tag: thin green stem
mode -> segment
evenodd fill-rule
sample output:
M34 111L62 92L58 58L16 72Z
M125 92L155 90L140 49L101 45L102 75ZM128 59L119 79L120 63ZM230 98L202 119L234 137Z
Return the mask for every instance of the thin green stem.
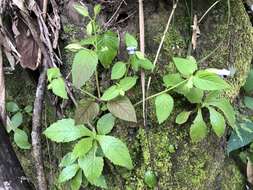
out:
M190 79L186 79L173 86L165 90L158 93L152 95L146 98L145 101L149 100L158 96L174 89L188 81ZM133 105L136 106L142 103L144 101L142 100Z
M79 89L82 93L87 95L92 98L96 100L101 101L99 98L92 94L84 90L80 89Z
M101 95L100 88L99 84L98 73L96 69L95 74L96 80L96 84L98 96L100 99Z

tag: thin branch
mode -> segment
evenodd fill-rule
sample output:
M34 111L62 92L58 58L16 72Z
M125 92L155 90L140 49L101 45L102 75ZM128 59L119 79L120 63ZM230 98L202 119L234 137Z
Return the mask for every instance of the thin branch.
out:
M38 190L47 190L47 184L45 175L44 171L42 155L41 142L41 127L42 117L43 103L46 86L46 82L47 64L46 59L43 59L43 68L40 74L37 86L35 102L34 103L34 107L32 121L32 131L31 135L32 139L32 150L37 176L38 186Z
M217 1L210 6L207 10L198 21L198 23L200 23L208 13L210 10L220 2L220 0Z
M165 40L166 35L169 29L169 27L171 23L173 16L177 7L178 1L179 0L177 0L175 4L174 3L173 8L170 15L165 29L161 40L157 51L156 56L153 63L154 67L152 71L153 71L157 63L161 50ZM152 78L151 75L148 80L147 89L148 92L149 90Z
M139 22L140 38L140 49L143 54L145 54L145 36L144 21L144 17L143 4L143 0L139 0ZM145 73L142 69L141 72L141 79L142 95L143 103L142 101L143 107L143 114L144 128L146 125L146 109L145 100L146 96L145 89Z
M6 125L6 120L5 103L5 85L4 78L3 61L2 52L2 48L0 45L0 120L4 125L5 127Z

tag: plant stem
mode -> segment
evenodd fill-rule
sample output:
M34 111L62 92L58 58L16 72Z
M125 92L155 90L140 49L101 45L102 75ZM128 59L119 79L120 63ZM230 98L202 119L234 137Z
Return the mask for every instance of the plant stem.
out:
M80 89L79 89L81 92L96 100L101 101L99 98L88 92L84 90Z
M149 100L158 96L174 89L188 81L188 79L186 79L173 86L165 90L158 93L152 95L146 98L145 101ZM142 100L133 105L136 106L142 103L144 101Z
M95 73L96 80L96 84L98 96L100 99L101 95L99 83L98 74L97 69Z

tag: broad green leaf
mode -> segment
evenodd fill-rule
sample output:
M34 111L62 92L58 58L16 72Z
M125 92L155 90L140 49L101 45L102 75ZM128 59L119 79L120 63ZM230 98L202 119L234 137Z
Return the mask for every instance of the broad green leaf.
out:
M101 135L97 135L97 140L98 140L101 147L106 158L108 158L113 164L125 167L128 169L133 169L133 165L132 162L127 146L120 140L114 137L110 136Z
M172 110L173 110L174 102L173 98L169 95L165 93L160 95L155 98L155 102L156 114L158 121L159 124L163 123L169 116L170 115Z
M237 124L236 127L237 130L232 132L231 136L229 138L227 145L227 152L229 153L233 151L243 147L247 145L252 142L253 142L253 123L251 122L245 122L243 123Z
M252 69L249 73L248 77L246 81L246 82L243 87L247 93L251 92L253 89L253 71Z
M93 138L89 137L88 138L84 138L79 141L74 147L73 151L73 155L76 157L80 157L85 156L85 154L89 152L89 151L92 147L93 143Z
M77 159L77 157L73 155L73 152L70 152L66 154L62 159L59 165L59 167L65 167L73 164Z
M222 114L221 114L214 109L210 107L208 107L210 115L210 119L212 127L212 128L216 134L216 135L220 137L224 135L225 129L226 127L225 120Z
M14 141L17 145L19 148L24 149L29 149L31 148L31 144L28 141L28 137L25 131L24 131L20 129L15 129L14 134Z
M205 104L213 106L217 108L222 111L225 116L227 120L229 125L234 128L235 126L236 119L235 114L235 112L232 106L229 102L229 101L223 98L221 99L219 99L208 102L205 102Z
M128 91L129 90L136 84L137 78L138 77L126 77L122 79L121 79L119 83L120 88L124 91Z
M208 93L205 98L204 101L205 102L210 102L217 101L219 98L221 94L221 92L219 91L212 91L208 92Z
M165 85L167 88L170 87L174 86L179 83L183 81L183 80L179 73L175 73L177 74L168 74L163 77L163 81Z
M64 99L68 99L67 92L65 87L65 83L63 79L64 78L59 77L61 78L53 79L51 82L48 86L48 89L52 89L53 93L58 96Z
M126 71L126 64L123 62L118 62L116 63L115 64L112 68L111 77L112 81L113 80L119 79L123 77Z
M14 130L20 126L23 122L23 114L21 112L17 112L13 117L12 115L11 121L12 129Z
M119 45L119 40L117 34L113 32L109 31L102 35L101 37L98 41L98 50L97 52L99 60L101 63L105 68L109 68L112 62L115 58L116 57Z
M91 184L101 188L107 189L108 188L107 185L105 178L102 174L101 176L97 178L94 180L90 180L90 182Z
M116 117L126 121L137 122L137 120L135 110L130 100L126 97L120 97L116 99L108 102L107 105L108 110Z
M190 135L193 142L198 142L202 140L206 137L207 133L207 128L206 124L203 119L201 111L201 109L199 109L196 117L193 123L190 128Z
M185 96L188 100L189 102L194 103L201 103L203 98L204 94L203 90L196 88L191 88L189 92L185 94Z
M72 52L76 52L82 49L84 49L81 44L77 43L73 43L68 45L64 48Z
M29 114L30 113L33 111L33 107L31 105L27 105L24 109L25 112Z
M138 47L138 43L134 36L130 34L127 32L125 35L125 39L126 47L132 47L137 48Z
M178 114L176 118L176 122L177 124L181 124L185 123L188 119L191 113L191 111L182 111L182 112Z
M56 142L68 142L73 141L80 138L84 136L93 136L93 133L88 129L82 125L75 126L74 120L72 119L61 119L63 120L58 120L58 121L50 125L43 133L48 138Z
M73 178L76 174L79 169L79 168L78 164L74 164L69 166L68 166L64 168L61 172L59 176L58 182L61 183L65 182Z
M86 38L81 40L79 43L81 44L79 45L85 46L89 45L93 45L94 47L97 38L99 37L97 36L90 36Z
M82 49L84 50L81 50L75 55L72 67L72 71L73 85L78 89L84 85L86 81L88 81L94 73L95 71L97 66L98 60L97 54L93 51L86 49Z
M120 95L120 90L116 85L112 85L114 86L109 87L104 93L101 98L101 100L106 101L112 100L113 99Z
M137 56L133 55L131 56L130 56L129 60L130 58L130 63L133 70L137 72L139 70L140 64L138 63L140 59L137 58Z
M94 13L96 17L100 12L101 10L101 5L99 4L98 4L94 6Z
M253 110L253 98L246 96L244 98L244 103L246 107ZM253 83L252 84L253 86Z
M19 109L18 105L14 102L8 102L6 105L6 109L8 112L12 112L13 113L19 111Z
M203 90L221 90L225 89L230 88L230 86L227 82L217 75L216 74L205 71L198 71L196 75L195 75L193 79L194 85L196 87Z
M82 170L80 169L79 169L76 175L72 178L70 183L71 189L72 190L79 190L81 188L82 182L82 176L83 178L82 174Z
M98 115L99 111L99 106L96 102L89 100L81 100L75 112L75 120L77 124L82 124L91 123L92 120Z
M174 56L173 61L178 71L184 75L190 75L194 73L197 69L197 65L196 61L183 58L175 57Z
M79 166L81 167L83 171L85 176L88 180L88 181L97 179L102 173L104 164L104 161L102 157L97 157L95 153L96 151L96 149L92 149L87 155L78 159Z
M114 126L115 122L115 117L110 113L108 113L104 115L98 120L97 124L97 128L98 134L102 135L106 135L106 134L110 133Z
M50 82L54 79L61 77L61 74L59 68L55 67L53 68L49 68L47 71L47 77L49 82Z
M154 172L149 170L150 171L145 172L144 179L144 181L148 187L153 189L154 188L157 186L157 178Z
M89 15L88 9L85 5L77 4L78 3L74 4L74 7L76 11L80 14L85 17L88 17Z
M87 35L91 36L93 32L93 28L92 23L94 21L90 21L87 25L86 27L86 31Z
M153 63L148 59L146 58L142 59L137 59L135 64L139 65L137 66L140 67L146 70L152 70L154 67Z
M136 55L138 59L145 60L145 55L140 51L136 51L135 54Z

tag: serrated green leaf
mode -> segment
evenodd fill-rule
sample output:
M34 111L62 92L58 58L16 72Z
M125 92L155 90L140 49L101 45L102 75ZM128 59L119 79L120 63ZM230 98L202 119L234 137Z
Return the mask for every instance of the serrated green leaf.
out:
M64 48L72 52L76 52L82 49L85 49L80 45L82 44L76 43L71 43L73 44L69 44Z
M121 79L119 83L120 88L124 91L128 91L129 90L136 84L137 78L138 77L126 77L122 79Z
M253 84L252 86L253 82L253 70L250 70L249 74L247 78L246 82L243 87L247 93L251 93L249 92L253 91Z
M185 94L185 96L189 102L194 103L201 103L203 98L204 94L203 90L196 88L191 88L189 92Z
M99 111L99 106L96 102L89 100L81 100L79 103L77 108L75 112L75 120L77 124L82 124L91 123L92 120L98 115Z
M75 6L73 6L76 11L80 14L85 17L88 17L89 15L88 9L85 5L77 4L77 3L73 5Z
M14 102L8 102L6 105L6 110L9 112L13 113L19 111L19 109L18 105Z
M130 34L127 32L125 35L125 42L127 47L132 47L137 48L138 47L138 43L134 36Z
M86 31L87 35L91 36L93 32L93 27L92 22L94 21L90 21L87 25L86 27Z
M98 120L97 124L97 128L98 134L102 135L106 135L106 134L110 133L114 126L115 122L115 117L110 113L108 113L104 115Z
M108 110L116 117L126 121L137 122L136 114L135 111L134 107L131 102L127 97L120 97L116 99L108 102L107 105Z
M128 169L133 169L133 165L132 162L127 146L120 140L114 137L110 136L101 135L97 135L97 140L98 140L101 147L106 158L108 158L113 164L125 167Z
M68 99L67 92L65 87L65 83L63 79L60 77L61 78L53 79L51 82L48 86L48 89L52 89L52 92L56 95L64 99Z
M251 97L245 96L244 99L244 103L246 107L253 110L253 98ZM252 84L253 84L253 83L252 82Z
M14 116L11 117L11 122L12 130L14 130L20 126L23 122L23 114L21 112L17 112Z
M28 137L25 131L22 130L17 128L16 130L15 128L14 135L14 141L17 145L19 148L24 149L29 149L31 148L31 144L28 141Z
M201 109L199 109L196 117L193 123L190 128L190 135L193 142L198 142L202 140L206 137L207 133L207 128L206 124L203 119L201 111Z
M119 79L123 77L126 71L126 64L123 62L118 62L116 63L115 64L112 68L111 77L112 81L113 80Z
M104 161L102 157L97 157L95 153L96 151L96 149L92 149L87 155L78 159L79 166L81 167L83 171L86 178L90 181L97 179L102 173L104 164Z
M182 112L178 114L176 118L176 122L177 124L181 124L185 123L188 119L191 113L191 111L182 111Z
M61 183L65 182L73 178L76 174L79 168L78 164L75 164L68 166L64 168L61 172L59 176L58 182Z
M61 77L61 74L59 68L55 67L53 68L49 68L47 71L47 78L50 83L53 79L55 79Z
M96 69L98 61L98 59L97 54L93 51L86 49L82 49L84 50L81 50L77 53L76 54L73 61L72 70L73 85L78 89L84 85L86 81L88 81L94 73Z
M113 99L120 95L120 90L116 85L112 85L114 86L109 87L104 93L101 98L101 100L106 101L112 100Z
M105 68L109 68L112 62L115 58L116 57L119 45L119 40L117 34L113 32L109 31L107 32L99 38L97 48L98 46L97 52L99 60L101 63Z
M198 71L194 77L193 80L194 86L200 89L205 90L221 90L225 89L230 88L230 86L227 82L217 75L216 74L205 71Z
M84 136L93 136L93 133L88 129L82 125L75 126L74 120L72 119L61 119L63 120L58 120L58 121L50 125L43 133L48 138L56 142L68 142L73 141L80 138Z
M96 17L101 11L101 5L100 4L96 4L94 7L94 13Z
M188 59L181 58L177 57L175 57L174 56L173 61L178 71L184 75L190 75L194 73L197 69L197 65L196 61Z
M231 136L229 138L227 145L227 152L229 153L233 151L243 147L247 145L252 142L253 142L253 132L249 132L249 131L253 131L253 123L251 122L245 122L243 123L237 124L236 129L238 130L232 132Z
M59 167L65 167L73 164L77 159L77 157L72 154L74 153L70 152L66 154L62 159L59 165Z
M235 127L236 118L235 116L235 112L232 106L229 102L229 101L223 98L222 99L218 99L207 102L205 102L206 105L210 105L215 107L222 111L225 116L227 120L229 125L233 128Z
M76 175L72 178L70 183L71 189L72 190L79 190L81 188L82 182L82 171L83 170L79 169Z
M89 137L90 138L84 138L79 141L74 147L73 151L73 155L76 157L80 157L85 156L85 154L89 152L89 151L92 147L93 143L93 138Z
M160 95L155 98L155 102L156 114L158 121L159 124L163 123L170 115L172 110L173 110L174 105L174 101L172 97L169 95L165 93Z
M177 74L168 74L163 77L163 82L164 84L167 88L170 87L174 86L179 83L183 81L183 80L179 73L175 73Z
M104 176L102 174L101 176L97 178L94 180L90 180L90 182L91 184L101 188L107 189L108 187Z
M217 136L221 137L224 134L226 125L225 124L225 120L222 114L221 114L214 109L210 107L208 107L208 108L210 115L210 120L212 127L212 128Z

